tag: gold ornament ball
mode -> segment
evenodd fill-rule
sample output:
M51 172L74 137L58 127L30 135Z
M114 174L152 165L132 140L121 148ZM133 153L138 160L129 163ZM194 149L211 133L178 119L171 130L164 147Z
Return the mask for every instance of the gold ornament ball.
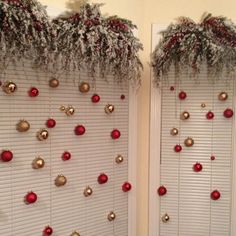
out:
M69 236L80 236L80 234L76 231L75 231Z
M59 85L59 80L55 78L53 78L49 80L49 86L52 88L57 88Z
M122 155L118 155L115 160L117 164L119 164L123 162L124 160L123 156Z
M91 187L89 186L87 186L84 190L84 196L87 197L92 195L93 191Z
M185 139L184 143L186 147L190 147L194 145L194 140L191 138L189 137Z
M114 105L110 104L107 104L104 109L105 111L105 113L110 114L114 111L115 108Z
M190 118L190 116L189 112L185 111L181 113L183 114L180 115L181 120L186 120Z
M45 140L49 137L49 133L46 129L42 129L37 132L37 137L39 141L41 141Z
M34 159L32 163L32 168L35 169L40 169L44 167L45 163L44 159L40 157L38 157Z
M201 105L202 108L205 108L206 106L205 102L204 104L203 102Z
M7 94L11 94L15 92L17 90L17 86L14 82L10 81L6 81L3 85L2 87L3 91Z
M178 129L176 128L172 128L170 132L171 135L174 136L178 134Z
M25 132L29 130L30 129L30 125L28 121L24 120L20 120L17 124L16 127L17 131L21 132Z
M223 101L227 100L228 96L229 95L225 92L221 92L218 96L218 99L221 101Z
M110 221L114 221L116 217L116 214L112 211L108 214L107 219Z
M55 184L57 187L64 186L67 182L67 178L63 175L58 175L55 180Z
M66 109L64 105L61 105L60 107L60 111L63 111L63 113Z
M72 106L68 106L65 110L66 115L68 116L72 116L74 113L75 112L75 108Z
M163 215L162 218L162 222L166 223L167 222L171 219L170 218L168 214L167 213Z
M85 93L89 92L90 88L90 87L89 83L85 82L81 82L79 86L79 90L81 93Z

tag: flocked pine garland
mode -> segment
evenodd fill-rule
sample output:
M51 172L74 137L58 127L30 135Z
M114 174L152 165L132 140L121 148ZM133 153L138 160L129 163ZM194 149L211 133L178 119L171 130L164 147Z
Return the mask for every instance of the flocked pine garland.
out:
M207 64L209 75L218 77L225 69L228 74L235 73L236 65L236 25L229 20L223 17L213 17L211 14L203 15L202 21L198 24L188 18L183 17L179 18L176 24L171 24L166 30L162 32L162 39L157 46L152 55L152 64L155 77L154 81L157 85L160 80L165 78L168 74L171 64L175 66L176 72L187 69L190 69L193 76L199 73L203 62Z

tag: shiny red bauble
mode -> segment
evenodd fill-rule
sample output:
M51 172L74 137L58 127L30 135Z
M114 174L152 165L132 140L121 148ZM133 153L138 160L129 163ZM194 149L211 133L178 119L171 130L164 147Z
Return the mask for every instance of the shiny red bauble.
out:
M120 96L121 100L124 100L125 99L125 95L123 94Z
M94 103L98 103L100 100L100 96L98 94L94 94L91 98L91 101Z
M214 113L210 111L206 114L206 118L209 120L214 118Z
M223 114L225 118L231 118L232 117L234 113L232 109L228 108L224 111L224 113Z
M56 125L56 121L53 119L51 118L46 121L46 126L49 128L54 128Z
M39 91L36 87L32 87L28 92L28 95L31 97L37 97L39 95Z
M120 138L121 134L119 130L118 129L114 129L111 133L111 135L112 139L116 139Z
M212 155L210 158L212 161L215 160L215 156Z
M196 172L198 172L202 171L202 167L203 168L201 163L197 163L199 162L195 163L193 166L193 170Z
M104 184L108 181L108 177L105 173L101 173L98 177L97 181L98 181L99 184Z
M215 191L212 191L211 195L211 199L214 200L218 200L221 196L220 192L217 190L213 190Z
M122 188L123 192L127 192L131 190L132 186L129 182L125 182L122 186Z
M32 204L36 202L37 200L37 194L33 192L31 192L27 193L27 195L25 197L25 203L28 204Z
M182 150L182 146L180 144L176 144L178 145L175 145L174 150L176 152L181 152Z
M67 151L65 151L62 155L62 160L66 161L71 159L71 153Z
M182 92L179 92L179 99L182 100L186 99L187 95L184 91L180 91Z
M77 125L74 130L75 134L78 135L83 135L84 134L86 130L84 126L82 125Z
M1 160L4 162L8 162L12 160L13 158L13 153L12 152L8 150L4 150L3 152L2 150L1 156Z
M161 196L162 196L166 194L167 192L167 190L165 186L160 186L157 191L160 197Z
M52 235L53 231L53 230L50 226L46 226L44 230L43 231L43 236L48 236Z

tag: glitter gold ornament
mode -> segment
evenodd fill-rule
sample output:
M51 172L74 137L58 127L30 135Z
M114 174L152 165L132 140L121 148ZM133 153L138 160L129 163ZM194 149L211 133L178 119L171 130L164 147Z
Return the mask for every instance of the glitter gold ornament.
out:
M73 233L69 236L80 236L80 234L76 231L72 232Z
M194 140L190 137L189 137L185 139L184 143L186 147L190 147L194 145Z
M170 219L169 215L166 213L162 216L162 221L163 223L167 223Z
M7 94L11 94L15 92L17 90L17 86L14 82L10 81L6 81L2 86L3 91Z
M114 112L115 107L113 107L115 106L111 104L107 104L104 109L105 111L105 113L110 114L113 112Z
M42 129L37 132L37 137L39 141L41 141L45 140L49 137L49 133L46 129Z
M206 107L206 104L205 103L201 103L201 107L204 108Z
M55 78L53 78L49 80L49 86L52 88L57 88L59 85L59 80Z
M218 99L221 101L224 101L228 99L228 94L226 92L222 92L218 95Z
M81 82L79 86L79 90L81 93L85 93L89 92L90 88L90 87L89 83L85 82Z
M60 111L65 111L66 109L67 108L63 105L60 106Z
M116 214L112 211L108 214L107 219L110 221L114 221L116 217Z
M180 118L182 120L186 120L190 118L190 116L189 112L185 111L181 113Z
M68 106L65 110L66 115L68 116L72 116L74 113L75 112L75 108L72 106Z
M63 175L58 175L55 180L55 184L57 187L64 186L67 182L67 178Z
M178 129L177 128L173 128L170 130L170 134L173 136L177 135L178 133Z
M32 168L35 169L40 169L44 167L45 163L44 159L40 157L38 157L34 159L32 163Z
M17 131L21 132L25 132L29 130L30 129L30 125L28 121L24 120L20 120L16 125L16 127Z
M124 160L123 156L122 155L118 155L115 160L117 164L119 164L123 162Z
M84 190L84 196L87 197L92 195L93 191L91 187L89 186L87 186Z

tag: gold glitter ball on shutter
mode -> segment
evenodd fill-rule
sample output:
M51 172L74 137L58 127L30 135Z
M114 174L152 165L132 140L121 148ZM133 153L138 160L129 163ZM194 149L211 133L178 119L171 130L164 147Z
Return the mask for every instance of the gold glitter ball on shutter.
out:
M185 111L181 113L180 118L182 120L186 120L190 118L190 116L189 112Z
M118 155L115 160L117 164L119 164L123 162L124 160L123 156L122 155Z
M185 139L184 143L186 147L190 147L194 145L194 140L191 138L189 137Z
M38 157L34 159L32 163L32 168L35 169L40 169L44 167L45 163L44 159L40 157Z
M14 82L10 81L6 81L2 86L3 91L7 94L11 94L15 92L17 90L17 86Z
M173 128L170 130L170 134L173 136L177 135L178 133L178 129L177 128Z
M69 236L80 236L80 234L76 231L75 231Z
M91 187L89 186L87 186L84 190L84 196L87 197L92 195L93 191Z
M201 107L204 108L206 107L206 104L205 103L201 103Z
M116 217L116 214L112 211L108 214L107 219L110 221L114 221Z
M89 92L90 88L90 87L89 83L85 82L81 82L79 86L79 90L81 93L85 93Z
M58 175L55 180L55 184L57 187L64 186L67 182L67 178L63 175Z
M107 104L104 109L105 111L105 113L110 114L113 112L114 112L115 107L113 107L115 106L111 104Z
M59 85L59 80L55 78L53 78L49 80L49 86L52 88L57 88Z
M75 111L75 108L72 106L68 106L65 110L65 112L67 116L71 116L74 115Z
M38 131L36 137L37 135L37 137L39 141L43 141L47 139L48 139L49 135L49 133L46 129L42 129Z
M170 219L169 215L166 213L162 216L162 221L163 223L167 223Z
M222 92L218 95L218 99L221 101L224 101L228 99L228 94L226 92Z
M29 130L30 129L30 125L28 121L24 120L20 120L16 125L16 127L17 131L21 132L25 132Z

